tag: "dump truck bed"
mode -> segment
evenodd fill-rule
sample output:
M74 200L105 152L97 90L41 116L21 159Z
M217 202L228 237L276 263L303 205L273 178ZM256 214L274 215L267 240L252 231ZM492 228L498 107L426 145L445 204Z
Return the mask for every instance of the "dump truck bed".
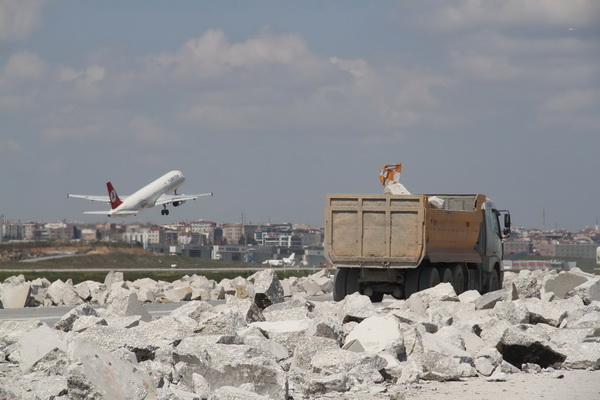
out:
M435 263L440 262L481 262L481 257L475 249L483 216L481 210L486 197L480 194L471 195L386 195L329 194L326 198L325 233L325 248L326 254L333 264L339 267L398 268L416 268L425 258ZM444 200L444 206L440 209L435 208L428 203L431 196L436 196Z

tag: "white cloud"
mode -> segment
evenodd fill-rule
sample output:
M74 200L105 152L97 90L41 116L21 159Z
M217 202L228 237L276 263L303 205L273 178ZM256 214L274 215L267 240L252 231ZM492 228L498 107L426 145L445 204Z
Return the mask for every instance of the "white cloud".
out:
M460 0L441 8L427 19L426 24L435 29L446 30L453 30L474 27L484 27L492 25L527 26L534 24L576 26L586 25L595 23L600 9L600 3L596 0L526 0Z
M104 67L97 65L92 65L82 70L77 70L67 67L60 68L59 73L59 80L65 83L74 85L80 95L87 97L94 96L98 94L100 90L98 84L106 78L106 70Z
M43 0L28 1L18 0L2 0L0 3L0 41L5 41L9 40L22 39L26 37L36 28L39 23L41 11L46 2Z
M502 56L483 54L463 54L455 52L451 56L452 63L454 67L471 78L487 81L494 81L498 82L517 79L523 75L523 71L519 67L512 65L511 61L506 57Z
M180 49L173 53L163 52L153 59L154 69L161 71L167 71L178 77L195 78L203 78L221 76L236 68L250 68L270 64L291 66L304 63L309 59L310 55L303 40L298 35L290 34L277 36L265 31L257 37L238 43L230 43L224 32L220 30L209 30L198 38L188 40Z
M24 51L11 55L4 69L2 76L2 81L11 82L38 79L42 76L46 68L45 63L35 54L27 51Z

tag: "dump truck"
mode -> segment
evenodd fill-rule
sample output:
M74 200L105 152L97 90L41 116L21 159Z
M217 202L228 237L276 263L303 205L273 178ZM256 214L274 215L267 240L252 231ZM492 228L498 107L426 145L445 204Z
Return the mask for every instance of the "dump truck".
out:
M325 254L337 270L334 281L334 301L340 301L347 295L357 292L369 296L373 302L381 301L384 295L388 294L398 299L408 299L414 292L435 286L441 282L450 282L458 294L473 289L483 293L501 288L503 278L502 263L502 239L510 235L510 213L505 210L498 210L492 201L482 194L399 195L328 194L326 198L325 227Z

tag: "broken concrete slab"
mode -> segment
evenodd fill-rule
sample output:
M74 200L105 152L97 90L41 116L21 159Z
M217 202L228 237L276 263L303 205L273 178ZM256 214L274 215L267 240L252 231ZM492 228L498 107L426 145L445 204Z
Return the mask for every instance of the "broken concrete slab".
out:
M237 330L247 326L248 324L246 320L248 314L248 310L246 310L244 315L240 309L232 308L226 308L218 312L207 316L199 322L197 326L194 330L194 332L204 335L235 335Z
M273 304L284 302L284 297L283 288L276 274L272 269L260 271L252 275L252 281L254 284L254 291L255 289L254 301L260 309L264 309Z
M295 348L302 338L312 326L314 322L307 319L300 320L255 322L249 325L259 328L262 331L266 333L268 337L280 343L286 347L290 356L292 355Z
M54 305L76 306L82 304L83 304L83 300L79 297L73 286L69 285L65 283L59 279L53 282L48 289L47 294L52 301Z
M136 294L131 291L123 290L115 294L107 308L107 313L123 317L140 316L142 321L148 321L152 320L152 316L148 312L144 306L139 300Z
M600 277L595 277L578 286L567 294L567 297L571 297L576 296L580 297L586 305L590 304L594 301L600 301Z
M556 303L547 302L536 298L528 298L520 300L519 303L526 307L529 313L529 319L532 324L542 323L558 327L567 316L567 311L563 309L556 307Z
M164 291L164 295L167 300L174 303L177 303L190 300L192 295L192 288L188 286L181 286L177 287L174 287L171 289Z
M504 360L519 368L526 363L534 363L539 365L543 368L553 366L559 366L567 358L556 345L532 335L517 329L512 325L505 321L497 321L501 323L487 325L482 332L482 338L495 347L502 355Z
M6 283L0 285L0 308L9 309L22 308L27 306L29 301L29 297L31 292L31 287L30 283L25 282L23 283L18 283L14 284Z
M236 309L244 316L246 323L265 321L266 319L262 310L253 301L248 298L241 298L237 297L228 297L226 303L227 307ZM270 307L274 307L274 305Z
M506 298L507 294L507 289L501 289L495 291L486 293L476 300L475 305L475 309L478 310L492 309L498 302L502 301Z
M299 319L308 318L314 308L314 304L308 301L303 297L295 294L290 300L280 303L274 304L264 309L262 313L264 316L264 320L273 321L294 320Z
M68 351L66 343L61 336L58 331L52 329L46 325L42 325L38 327L22 334L18 343L19 347L19 366L22 372L26 372L37 362L53 350L58 349L64 352ZM39 339L44 338L43 341Z
M137 366L123 360L93 344L84 340L76 339L73 343L73 357L81 363L81 371L83 375L105 399L157 399L156 389L150 376L140 370Z
M110 289L114 283L120 282L124 282L124 276L123 272L110 271L106 276L104 282L105 288Z
M399 322L397 318L393 316L375 316L364 319L346 336L345 345L351 341L358 341L365 350L365 351L377 354L385 350L390 350L397 358L402 357L405 353L403 334Z
M347 296L340 302L340 322L343 324L351 321L360 322L365 319L376 314L376 310L369 297L362 295L357 292Z
M567 271L565 271L555 275L549 275L544 278L542 286L542 293L547 293L552 292L557 298L562 299L566 298L568 293L575 289L578 286L588 281L589 278L580 274Z
M76 320L84 316L88 316L99 317L98 312L92 307L88 304L83 304L73 309L66 314L58 321L53 325L54 329L60 330L66 332L71 331Z
M481 294L476 290L469 290L464 292L459 295L458 296L459 301L463 303L473 303L478 300L481 296Z
M306 335L298 340L298 342L294 350L290 370L299 369L303 369L309 371L312 367L311 361L313 356L326 351L339 349L339 345L337 341L329 338L319 337L315 337L310 335Z
M205 301L190 301L180 306L171 312L170 315L174 318L186 317L191 318L199 322L205 315L214 313L214 309L212 305L211 305Z

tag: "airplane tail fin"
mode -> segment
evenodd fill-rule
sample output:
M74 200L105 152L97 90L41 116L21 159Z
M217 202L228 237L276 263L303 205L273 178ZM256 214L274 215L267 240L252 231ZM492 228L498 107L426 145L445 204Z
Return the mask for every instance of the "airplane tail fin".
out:
M112 185L110 181L108 182L107 183L107 187L111 206L111 210L117 208L120 204L121 206L122 202L119 197L116 191Z

